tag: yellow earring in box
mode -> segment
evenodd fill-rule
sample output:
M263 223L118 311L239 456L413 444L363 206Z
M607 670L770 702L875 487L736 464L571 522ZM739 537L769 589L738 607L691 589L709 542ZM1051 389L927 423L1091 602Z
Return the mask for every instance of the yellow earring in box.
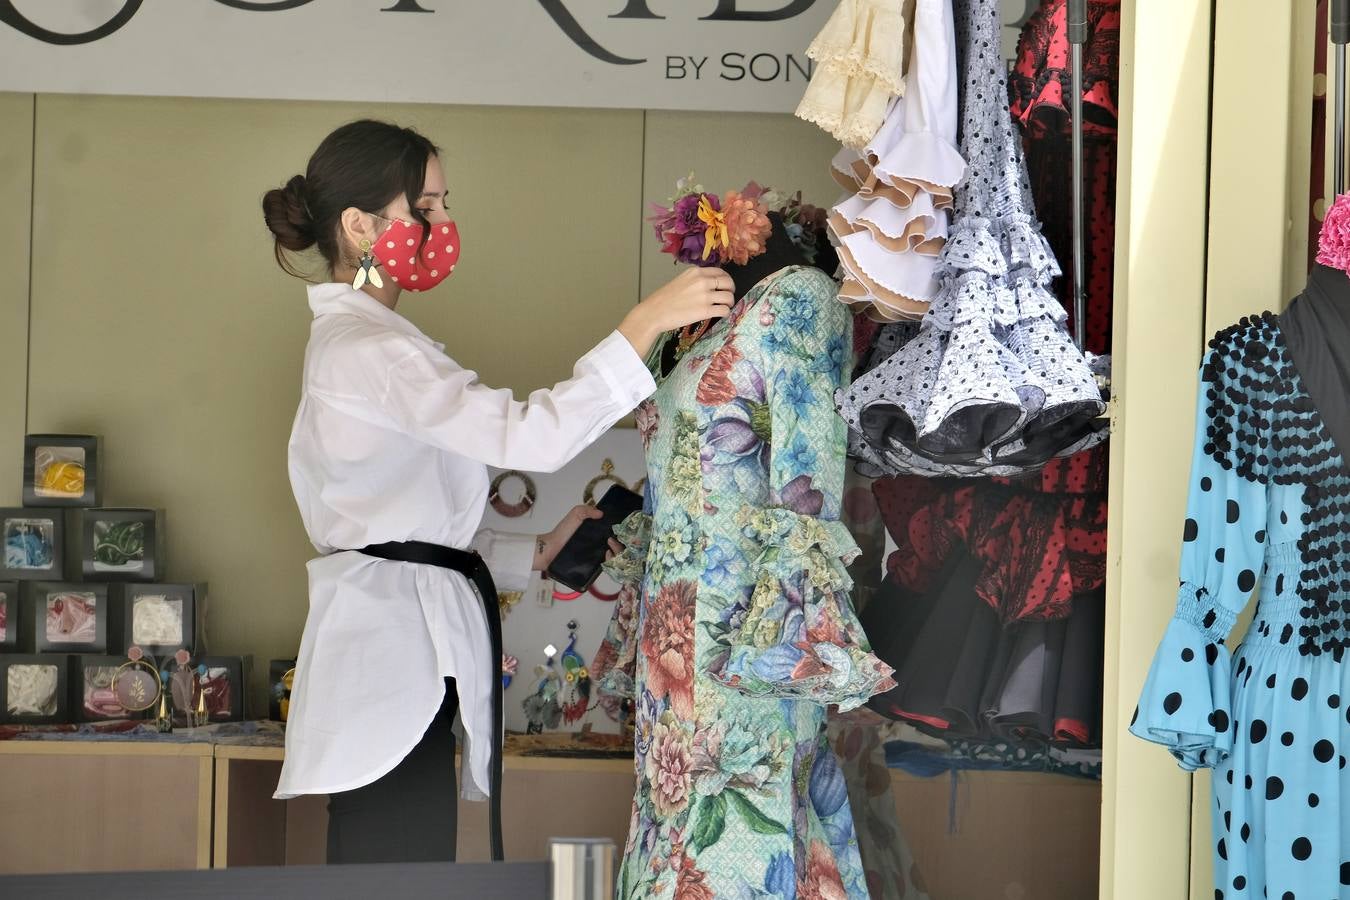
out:
M283 723L287 721L289 709L289 698L293 685L295 673L295 669L293 667L283 675L282 682L285 692L280 702L280 716Z
M33 434L25 436L24 506L58 506L95 507L99 505L99 480L101 439L96 435L56 434Z

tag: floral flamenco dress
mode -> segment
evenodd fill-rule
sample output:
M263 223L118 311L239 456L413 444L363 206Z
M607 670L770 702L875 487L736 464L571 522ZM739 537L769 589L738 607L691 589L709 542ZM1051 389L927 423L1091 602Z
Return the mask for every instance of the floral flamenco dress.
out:
M889 668L870 653L848 598L847 564L858 547L839 520L845 470L846 432L831 404L850 364L850 318L833 281L817 269L791 266L761 281L678 364L637 415L648 461L647 512L633 516L617 530L627 549L608 568L625 586L593 668L601 689L633 698L635 713L637 794L617 895L621 898L864 898L868 896L844 780L825 734L827 704L853 709L891 685Z

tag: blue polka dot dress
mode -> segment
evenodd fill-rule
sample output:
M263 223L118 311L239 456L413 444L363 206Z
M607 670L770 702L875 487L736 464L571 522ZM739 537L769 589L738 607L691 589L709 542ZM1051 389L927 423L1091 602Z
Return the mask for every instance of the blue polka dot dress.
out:
M1215 899L1325 900L1350 897L1350 848L1343 825L1350 816L1350 740L1350 678L1343 656L1350 599L1350 470L1325 428L1291 359L1276 318L1267 314L1222 331L1211 343L1204 366L1183 548L1179 601L1148 676L1131 729L1136 736L1168 746L1183 768L1213 767ZM1255 620L1231 657L1224 643L1252 594L1259 594Z

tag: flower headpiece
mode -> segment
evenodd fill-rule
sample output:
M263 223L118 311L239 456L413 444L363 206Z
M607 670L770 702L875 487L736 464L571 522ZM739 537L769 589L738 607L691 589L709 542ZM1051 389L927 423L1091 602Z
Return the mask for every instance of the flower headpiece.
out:
M740 191L728 191L722 196L704 191L692 174L676 183L676 195L668 200L669 206L653 205L653 214L649 219L663 250L682 262L699 266L744 265L751 259L764 253L772 230L768 212L773 211L782 216L788 234L810 261L814 261L817 237L825 227L826 212L801 203L800 192L788 199L751 181Z

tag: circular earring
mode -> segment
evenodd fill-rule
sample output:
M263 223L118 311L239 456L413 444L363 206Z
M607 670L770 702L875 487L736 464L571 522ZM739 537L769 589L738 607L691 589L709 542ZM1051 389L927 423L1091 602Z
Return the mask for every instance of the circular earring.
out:
M584 488L583 499L586 505L596 506L596 499L594 495L595 489L600 483L607 481L629 490L628 484L614 474L615 470L614 463L608 458L603 460L601 474L590 480Z
M531 510L536 501L537 491L535 484L529 476L514 470L501 473L491 482L489 496L490 505L501 515L508 518L522 517ZM501 498L500 490L505 481L512 478L520 480L524 488L522 498L514 503L507 503Z
M118 667L112 679L112 686L120 704L126 711L141 712L152 708L159 699L160 693L160 679L157 669L144 659L142 651L136 647L132 647L128 655L128 661Z

